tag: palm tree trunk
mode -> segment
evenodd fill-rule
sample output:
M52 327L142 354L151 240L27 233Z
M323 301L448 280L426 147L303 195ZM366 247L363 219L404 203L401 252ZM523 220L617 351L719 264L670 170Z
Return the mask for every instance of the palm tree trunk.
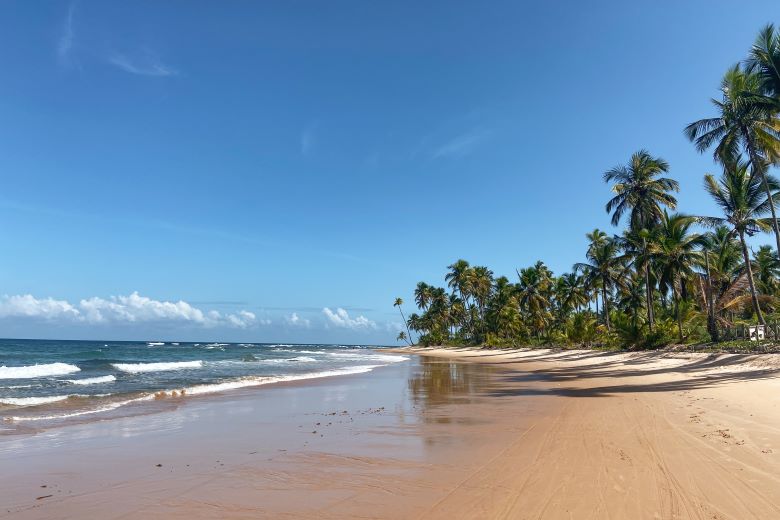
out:
M605 318L605 322L608 332L611 332L610 320L609 315L609 305L607 295L606 284L603 284L602 290L603 300L603 307Z
M645 271L646 281L645 285L646 289L646 302L648 321L649 329L652 333L654 324L653 297L650 276L650 272L649 261L645 266Z
M719 341L719 336L717 326L715 319L714 304L712 289L712 283L708 252L704 250L707 281L705 299L706 297L707 313L707 328L713 342Z
M758 300L753 277L751 264L746 243L744 238L744 234L741 230L739 233L740 241L742 246L743 258L745 263L749 284L753 306L760 324L765 326L766 325Z
M778 223L772 195L767 179L764 166L758 156L755 146L751 137L743 126L743 134L745 135L751 164L751 179L757 173L760 175L763 187L766 193L770 208L772 219L772 226L776 241L776 254L780 255L780 227L778 227Z
M679 310L679 297L674 286L672 289L674 305L675 315L678 327L679 340L681 344L684 340L682 327L682 323Z
M413 343L411 334L407 320L406 320L402 310L400 306L399 307L399 311L401 315L407 331L409 344L412 345Z

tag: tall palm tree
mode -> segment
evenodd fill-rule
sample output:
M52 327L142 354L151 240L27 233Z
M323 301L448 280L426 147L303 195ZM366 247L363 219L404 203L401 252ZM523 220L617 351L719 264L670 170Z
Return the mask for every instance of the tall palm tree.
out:
M491 295L493 287L493 272L485 266L474 266L471 270L471 288L476 306L478 311L481 331L484 335L484 315L487 302Z
M586 255L588 263L578 263L574 265L577 271L586 273L590 284L600 287L602 294L603 309L605 318L605 324L609 332L611 328L609 313L609 294L613 288L619 285L625 269L619 256L619 248L617 242L612 239L608 239L599 245L594 245L590 247Z
M469 264L466 260L460 259L447 267L450 271L445 275L445 280L450 288L457 292L463 302L467 312L465 316L469 317L472 315L471 310L471 304L473 271ZM467 326L465 317L462 326Z
M661 175L669 172L669 164L661 158L651 156L647 150L641 150L633 154L628 164L613 168L604 173L604 182L613 183L612 190L615 196L606 203L606 211L612 214L612 225L618 225L624 214L629 213L629 229L638 235L640 246L636 252L639 261L637 267L644 270L648 325L651 331L654 323L653 302L653 292L651 284L650 265L647 261L648 253L647 236L642 234L642 230L650 231L661 219L664 208L675 210L678 202L671 192L679 192L679 183L675 180Z
M427 310L431 302L431 291L432 287L424 282L419 282L416 287L414 293L415 302L418 307L419 308L424 311Z
M408 334L407 336L409 341L411 345L412 338L408 323L404 315L402 308L403 302L403 298L397 297L394 302L394 306L398 308L404 324L406 328Z
M521 309L525 310L533 326L536 330L538 335L543 332L550 316L549 310L550 302L548 295L551 280L548 275L549 271L540 261L536 265L519 270L517 273L519 280L517 287L517 295L519 304Z
M764 89L762 78L756 73L743 70L738 64L726 72L721 84L721 100L711 100L718 113L717 117L698 120L685 127L685 134L693 142L700 153L717 143L715 150L715 158L723 164L738 162L741 149L746 152L751 168L750 177L760 177L772 218L771 228L774 232L778 251L780 251L780 234L771 187L767 180L767 158L778 157L780 146L778 131L780 126L773 110L764 103L756 100L763 95Z
M766 324L760 307L745 237L753 235L761 231L768 231L772 229L766 218L762 218L768 211L771 203L762 192L759 178L750 175L743 161L725 166L719 181L711 175L705 175L705 189L724 213L724 217L703 217L702 221L706 224L713 226L729 225L732 233L739 238L754 311L761 326ZM767 175L765 181L774 193L780 186L774 177Z
M560 308L564 315L573 310L579 310L579 308L584 306L588 303L588 299L584 277L574 272L564 274L558 279L557 286L557 290Z
M689 232L691 228L696 222L696 217L680 214L674 214L670 215L664 212L659 225L656 237L651 246L651 254L658 260L661 267L661 281L668 286L672 294L674 305L675 317L678 325L679 339L682 343L684 339L680 309L680 300L684 295L684 289L687 280L692 280L695 275L693 268L698 262L700 255L699 248L704 242L701 234Z
M760 77L764 95L776 105L780 99L780 32L776 31L773 24L769 24L761 30L752 47L748 58L746 62L747 70L756 74Z

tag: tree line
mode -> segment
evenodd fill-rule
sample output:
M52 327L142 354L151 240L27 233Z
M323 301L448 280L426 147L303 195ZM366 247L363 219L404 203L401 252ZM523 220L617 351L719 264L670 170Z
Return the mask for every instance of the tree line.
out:
M597 228L589 233L585 261L574 264L571 271L557 276L541 261L516 271L512 278L497 276L486 266L472 265L461 259L448 266L443 287L419 282L413 293L418 312L405 316L401 297L395 300L405 326L398 340L423 344L480 344L514 346L536 342L621 345L627 347L651 348L669 343L719 341L721 329L738 323L765 324L768 318L776 318L780 296L780 229L776 215L780 184L769 169L780 164L780 33L771 23L760 32L746 59L725 71L711 117L692 122L683 131L699 153L711 151L721 172L704 176L703 187L720 211L714 215L690 215L677 211L678 182L669 176L669 163L645 150L636 151L626 163L602 173L613 194L604 205L614 227L623 226L621 233L610 234ZM761 233L773 234L776 246L763 245L753 252L745 239Z

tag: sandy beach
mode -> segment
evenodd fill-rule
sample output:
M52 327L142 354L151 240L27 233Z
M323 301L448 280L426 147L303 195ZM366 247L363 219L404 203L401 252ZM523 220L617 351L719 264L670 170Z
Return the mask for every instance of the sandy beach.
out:
M780 361L776 357L679 353L602 353L590 351L435 349L402 349L412 359L367 373L249 389L201 398L190 398L173 410L51 429L33 434L0 437L0 514L7 518L669 518L733 519L780 518Z

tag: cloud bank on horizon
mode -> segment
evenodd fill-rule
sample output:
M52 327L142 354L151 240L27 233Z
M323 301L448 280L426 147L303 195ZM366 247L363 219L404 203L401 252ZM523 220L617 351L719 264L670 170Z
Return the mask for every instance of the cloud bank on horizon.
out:
M140 294L136 290L128 295L113 296L106 298L94 296L74 302L50 297L37 297L31 294L0 296L0 321L17 325L40 323L81 327L102 327L109 330L121 326L135 327L141 333L150 325L165 325L190 329L221 331L255 331L259 333L273 325L279 330L304 330L321 331L331 329L361 332L383 332L394 331L402 325L394 322L378 323L361 315L351 316L345 308L338 307L333 310L328 307L322 308L319 320L304 317L298 311L273 318L244 309L228 312L204 309L182 300L174 301L157 300Z

